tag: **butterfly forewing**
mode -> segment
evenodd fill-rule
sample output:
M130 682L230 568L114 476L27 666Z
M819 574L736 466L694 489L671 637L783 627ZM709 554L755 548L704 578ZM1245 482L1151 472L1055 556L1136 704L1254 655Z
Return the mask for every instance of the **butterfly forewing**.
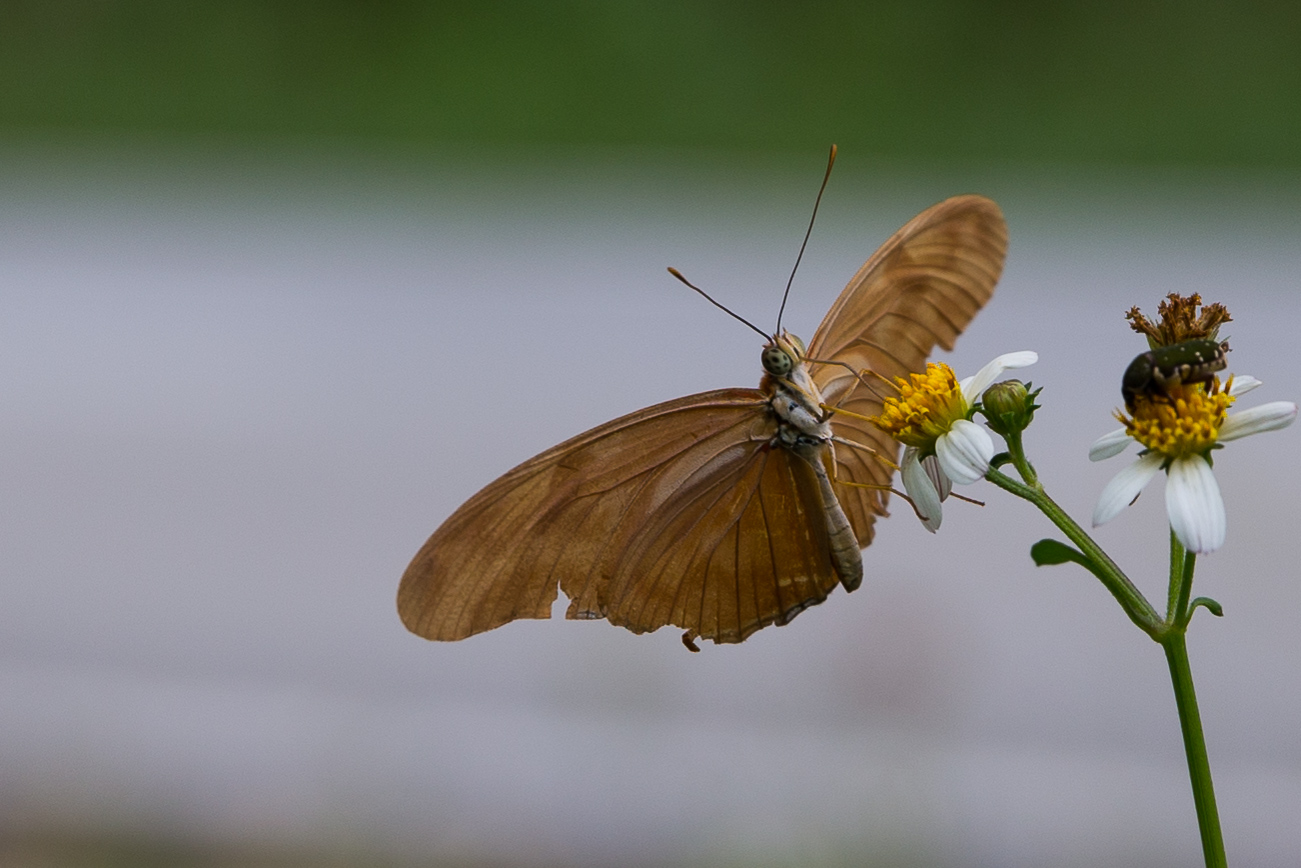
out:
M434 533L404 573L398 596L399 613L409 629L426 638L454 641L520 618L548 618L559 587L569 599L568 618L604 618L639 633L670 624L717 642L739 642L764 625L785 623L805 608L824 600L840 578L852 589L859 576L838 576L832 534L849 544L848 530L832 531L839 500L861 546L870 542L874 516L885 512L882 492L837 484L828 495L809 456L822 447L805 443L800 456L777 437L781 423L764 389L727 389L677 399L625 416L565 442L516 467L471 498ZM942 202L910 221L860 269L833 306L809 345L809 358L844 364L811 363L813 382L828 403L868 416L880 413L882 389L864 387L856 373L868 369L889 377L920 370L935 344L947 348L990 296L1001 269L1007 236L1000 213L990 200L967 195ZM825 469L838 479L886 486L892 470L868 452L840 445ZM897 446L871 425L837 414L831 422L834 433L893 458Z
M889 378L922 371L936 345L947 350L989 298L1001 273L1007 245L1006 225L996 204L982 196L966 195L951 198L931 207L908 222L867 261L837 298L809 344L809 358L839 361L858 371L868 370ZM880 415L883 396L891 393L885 383L856 384L857 377L842 365L814 364L812 376L827 402L862 416ZM871 542L873 515L884 514L884 492L841 485L836 490L861 546ZM892 470L865 451L839 446L835 449L838 479L880 485L889 483ZM831 418L835 434L872 448L895 461L900 447L875 426L839 413Z

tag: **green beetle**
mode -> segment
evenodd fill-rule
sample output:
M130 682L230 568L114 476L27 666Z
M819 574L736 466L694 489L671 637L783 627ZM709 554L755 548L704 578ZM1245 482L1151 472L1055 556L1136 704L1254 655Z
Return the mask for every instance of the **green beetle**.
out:
M1140 394L1168 396L1167 387L1197 383L1209 383L1216 372L1224 369L1227 363L1228 341L1218 342L1212 339L1193 339L1164 347L1160 347L1138 355L1125 371L1122 382L1122 394L1127 408L1132 412L1134 398Z

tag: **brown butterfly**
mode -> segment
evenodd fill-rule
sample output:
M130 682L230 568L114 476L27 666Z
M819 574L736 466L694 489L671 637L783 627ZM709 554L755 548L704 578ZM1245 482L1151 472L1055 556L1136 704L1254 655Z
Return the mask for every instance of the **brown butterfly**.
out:
M409 630L431 640L459 640L520 618L548 618L559 587L568 597L567 619L604 619L640 634L671 624L683 629L688 648L695 637L736 644L767 624L783 624L826 597L838 582L852 592L862 581L861 548L872 542L874 516L883 516L892 469L876 456L897 460L898 445L864 420L823 408L835 406L864 417L881 413L881 397L862 385L858 371L893 377L921 370L936 343L947 349L991 295L1002 268L1008 237L999 207L984 197L965 195L943 201L910 220L863 265L832 306L808 345L779 327L762 351L763 376L759 388L720 389L665 402L606 423L525 461L473 496L437 529L409 565L399 586L398 611Z

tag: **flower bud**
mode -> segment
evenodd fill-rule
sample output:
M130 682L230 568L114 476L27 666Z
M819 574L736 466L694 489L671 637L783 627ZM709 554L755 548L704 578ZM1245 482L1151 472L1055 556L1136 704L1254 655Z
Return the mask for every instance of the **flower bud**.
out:
M981 407L990 429L999 434L1005 436L1019 433L1029 426L1033 418L1034 412L1040 407L1034 401L1041 390L1030 391L1030 386L1014 379L997 383L987 389L983 395Z

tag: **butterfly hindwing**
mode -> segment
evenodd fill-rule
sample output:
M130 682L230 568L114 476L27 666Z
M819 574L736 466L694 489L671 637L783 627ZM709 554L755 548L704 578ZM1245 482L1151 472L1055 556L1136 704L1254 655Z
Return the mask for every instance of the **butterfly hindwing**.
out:
M821 496L814 471L804 459L765 441L753 441L745 445L746 457L721 468L710 479L685 488L670 506L653 515L627 551L611 582L609 620L639 633L669 623L716 642L739 642L764 625L786 623L798 612L825 599L838 580L832 564Z

